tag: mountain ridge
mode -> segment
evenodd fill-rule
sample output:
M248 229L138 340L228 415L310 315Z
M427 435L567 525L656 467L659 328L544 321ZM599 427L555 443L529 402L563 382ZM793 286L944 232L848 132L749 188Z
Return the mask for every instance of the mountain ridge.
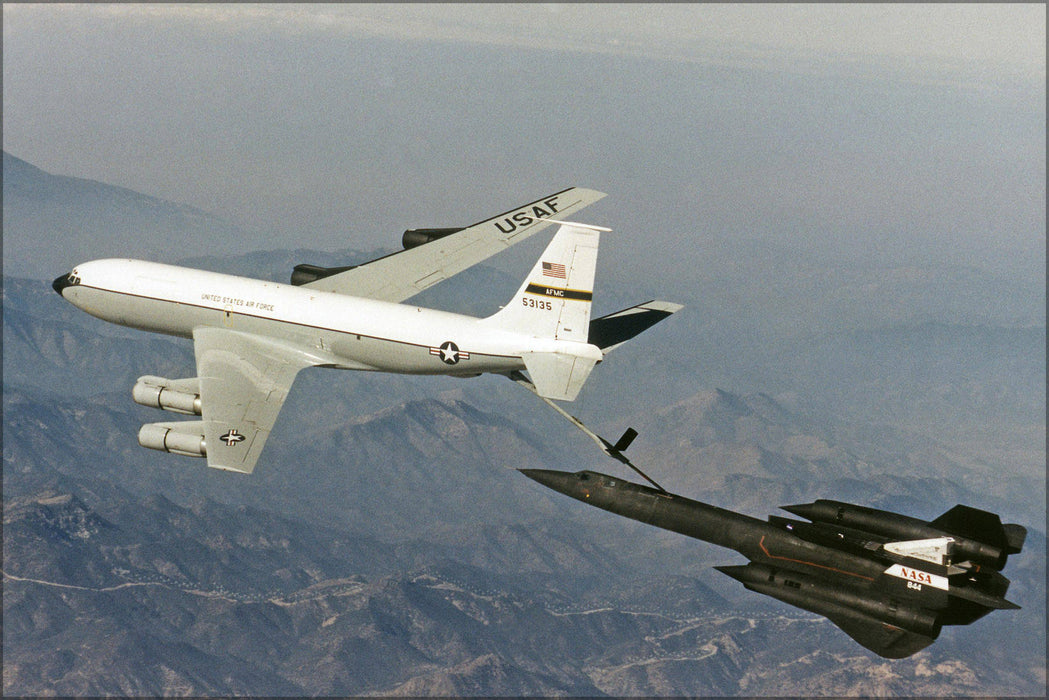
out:
M527 694L688 694L817 693L840 687L855 692L978 691L986 670L930 652L890 665L860 653L818 617L770 603L744 612L687 577L644 577L623 581L605 574L603 590L589 586L589 594L535 598L533 581L505 585L513 573L494 574L453 562L390 574L327 569L291 586L261 589L241 573L239 549L253 552L253 567L260 572L270 567L258 558L259 546L296 551L306 568L322 566L324 547L309 555L329 534L303 523L283 535L271 517L258 529L258 514L219 504L204 504L194 513L159 496L139 501L137 520L149 521L169 542L142 552L96 541L95 545L116 555L109 572L81 569L90 579L71 584L36 579L56 566L5 572L5 634L24 640L5 651L5 691L33 694L46 687L61 694L146 694L247 692L277 695L415 693L489 695L499 690ZM101 530L81 538L81 522L94 521L89 508L68 494L49 492L24 502L6 517L15 559L24 561L34 504L54 511L69 540L87 542L108 536ZM178 577L195 547L210 540L199 570L204 579L184 581ZM984 638L959 629L942 641L947 646ZM161 672L142 673L135 669L152 658L164 658ZM1025 686L995 674L996 688L1022 692ZM81 646L95 634L105 635L107 644ZM56 609L47 601L60 590L64 605ZM91 627L72 624L72 615L93 621ZM215 563L229 572L216 578Z
M238 240L245 244L259 245L263 239L198 209L93 180L51 174L3 151L4 272L42 280L50 280L84 260L109 257L131 257L173 262L183 255L182 250L210 250L216 240Z

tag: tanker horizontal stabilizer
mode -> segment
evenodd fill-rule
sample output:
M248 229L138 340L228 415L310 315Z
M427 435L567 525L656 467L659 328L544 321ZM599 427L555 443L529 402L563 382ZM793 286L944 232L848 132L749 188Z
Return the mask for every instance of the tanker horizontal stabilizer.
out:
M665 301L653 300L592 320L588 331L588 342L598 347L606 355L617 347L682 309L682 305Z
M543 398L566 401L574 401L597 362L596 358L557 353L526 353L522 357L529 376L536 388L536 392Z

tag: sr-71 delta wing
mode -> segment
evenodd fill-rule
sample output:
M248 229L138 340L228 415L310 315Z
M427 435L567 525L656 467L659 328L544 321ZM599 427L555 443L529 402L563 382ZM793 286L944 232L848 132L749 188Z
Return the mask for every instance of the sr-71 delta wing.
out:
M406 250L353 268L297 267L289 285L138 260L106 259L83 263L53 281L55 291L79 308L103 320L138 329L193 339L197 377L173 380L154 376L140 377L131 394L139 404L200 418L143 425L138 436L141 446L182 455L204 457L210 467L245 473L252 472L299 370L309 366L409 374L467 376L494 373L519 379L526 370L532 390L544 399L572 401L606 353L682 307L668 302L652 301L591 321L591 302L600 232L609 230L560 219L605 196L592 190L569 188L465 229L425 229L405 232ZM492 316L482 319L397 303L487 258L555 222L560 228L510 303Z

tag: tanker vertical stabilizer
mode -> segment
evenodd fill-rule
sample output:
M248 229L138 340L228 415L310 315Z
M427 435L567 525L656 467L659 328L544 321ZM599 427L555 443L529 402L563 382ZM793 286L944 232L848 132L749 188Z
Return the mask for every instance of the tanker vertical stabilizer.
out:
M599 349L588 342L593 291L600 232L610 229L574 223L563 223L510 303L494 315L485 320L486 324L533 339L563 341L552 345L550 351L522 352L522 359L539 395L547 398L572 401L576 397L594 367L604 356Z

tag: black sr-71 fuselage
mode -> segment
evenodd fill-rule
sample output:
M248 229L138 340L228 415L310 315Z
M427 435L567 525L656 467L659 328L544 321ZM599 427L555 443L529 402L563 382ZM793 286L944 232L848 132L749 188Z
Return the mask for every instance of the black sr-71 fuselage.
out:
M768 522L599 473L523 469L522 473L550 488L604 510L738 551L751 561L744 565L715 567L749 589L824 616L865 647L886 658L905 658L934 643L944 625L970 624L992 610L1019 608L1004 598L1010 582L1000 573L1009 555L1020 552L1027 532L1021 525L1002 524L998 515L959 504L931 522L885 511L828 500L783 508L809 522L771 515Z

